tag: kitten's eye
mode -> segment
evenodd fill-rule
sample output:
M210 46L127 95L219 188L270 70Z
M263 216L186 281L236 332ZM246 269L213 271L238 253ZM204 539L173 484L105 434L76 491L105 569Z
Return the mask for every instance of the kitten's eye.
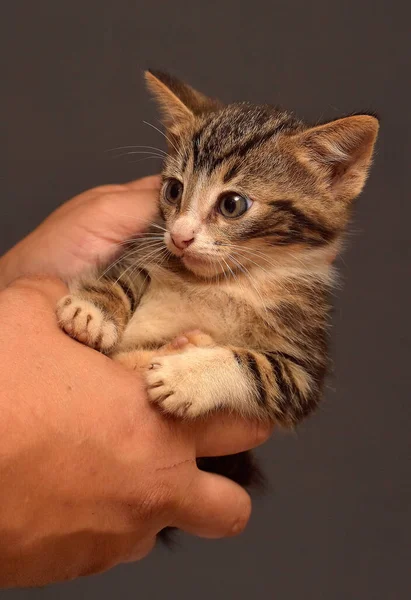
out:
M174 179L169 179L166 185L164 193L165 198L167 202L174 205L178 203L182 199L183 191L184 187L182 183L176 179L172 178Z
M219 200L218 205L218 210L224 217L229 218L235 218L240 216L244 214L252 205L252 201L246 197L240 195L233 192L227 192L222 195Z

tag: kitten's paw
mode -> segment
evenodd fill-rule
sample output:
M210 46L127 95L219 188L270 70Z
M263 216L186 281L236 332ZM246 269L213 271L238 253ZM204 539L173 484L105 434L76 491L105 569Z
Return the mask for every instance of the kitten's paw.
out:
M151 364L154 357L158 351L137 350L135 351L129 351L114 353L111 357L113 360L120 363L127 368L136 371L140 371L144 374Z
M93 348L102 352L109 352L115 345L118 339L118 331L115 323L108 318L101 309L89 301L73 295L70 295L63 298L57 305L57 316L60 327L69 335L73 338Z
M157 356L153 358L146 375L148 394L150 401L159 405L164 412L180 417L195 418L205 414L216 408L217 404L216 398L207 382L207 377L201 377L199 370L204 370L202 366L202 357L196 355L203 349L195 349L190 352L180 354Z
M113 360L119 362L128 368L134 370L146 371L152 363L154 358L167 355L175 355L184 352L186 353L195 347L208 347L214 345L214 342L210 336L198 330L195 330L184 333L156 350L140 350L120 352L112 355Z

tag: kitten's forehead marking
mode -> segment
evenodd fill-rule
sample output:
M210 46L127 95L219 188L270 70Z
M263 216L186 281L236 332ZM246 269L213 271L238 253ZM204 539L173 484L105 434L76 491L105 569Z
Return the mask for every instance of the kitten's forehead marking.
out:
M204 171L201 171L190 177L188 183L180 211L182 213L190 213L202 219L206 218L210 212L222 190L222 184L220 178L208 176Z
M203 122L192 138L192 168L194 172L203 170L209 175L229 159L243 159L252 150L260 146L271 139L286 128L291 128L297 126L296 121L286 112L276 112L266 107L258 107L246 105L230 105L214 116Z

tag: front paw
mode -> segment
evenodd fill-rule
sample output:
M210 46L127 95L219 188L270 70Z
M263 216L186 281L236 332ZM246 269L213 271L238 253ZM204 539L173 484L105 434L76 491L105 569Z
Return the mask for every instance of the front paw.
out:
M99 351L107 353L114 347L118 339L118 332L115 323L109 319L100 308L91 302L75 295L71 295L63 298L57 305L57 316L60 327L69 335L73 338Z
M205 414L216 408L216 400L212 395L206 383L198 371L199 364L198 359L193 357L193 350L191 353L160 356L154 357L146 375L146 379L149 398L151 402L158 404L163 411L174 416L183 417L192 419Z

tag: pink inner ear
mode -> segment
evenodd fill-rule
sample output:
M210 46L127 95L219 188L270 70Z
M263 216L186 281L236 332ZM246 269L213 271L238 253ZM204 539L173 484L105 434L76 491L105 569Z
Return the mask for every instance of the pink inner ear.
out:
M350 200L357 196L363 188L371 161L374 146L378 131L378 121L373 117L366 115L360 115L341 119L307 130L301 134L300 141L313 165L317 164L319 169L322 169L333 190L333 194L346 200Z
M302 134L302 143L307 149L315 154L320 162L333 165L342 169L339 174L343 175L349 166L357 161L370 159L378 131L378 121L373 117L362 115L363 116L348 117L310 129Z

